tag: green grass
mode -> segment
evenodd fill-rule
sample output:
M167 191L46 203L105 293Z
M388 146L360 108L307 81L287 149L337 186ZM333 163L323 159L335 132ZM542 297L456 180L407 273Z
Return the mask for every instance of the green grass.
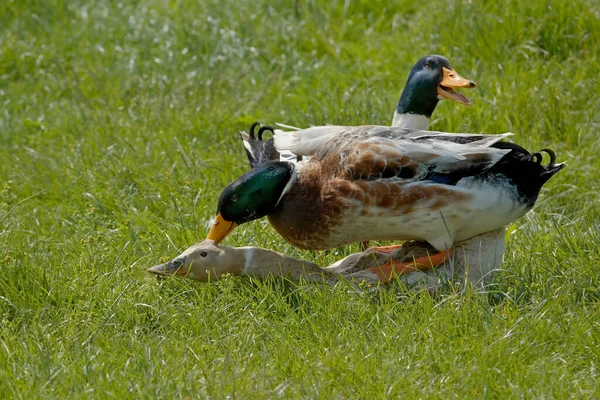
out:
M600 397L598 382L600 353L600 161L600 76L600 7L595 0L557 1L355 1L152 1L2 0L0 10L0 398L136 398L140 397L243 398L535 398ZM256 120L303 126L326 123L390 123L393 109L413 62L430 53L446 54L460 74L478 82L478 88L468 93L474 104L470 109L446 102L437 107L432 129L490 133L514 131L516 142L533 150L551 146L569 166L544 187L536 209L518 221L507 248L505 266L487 295L409 293L397 283L375 293L356 294L343 287L325 288L232 278L211 285L172 279L159 282L144 271L204 237L221 189L248 168L236 132ZM226 241L233 245L257 245L327 264L353 248L317 254L292 249L262 220L239 227Z

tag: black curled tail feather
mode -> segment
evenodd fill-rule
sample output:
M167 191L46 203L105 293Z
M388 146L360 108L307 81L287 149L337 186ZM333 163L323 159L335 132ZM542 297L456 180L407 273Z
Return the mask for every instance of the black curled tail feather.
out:
M254 122L247 133L241 131L240 134L250 166L254 168L263 163L269 161L279 161L279 152L275 149L273 139L263 140L263 134L266 132L274 132L273 128L267 126L263 126L258 122Z
M555 165L556 161L556 155L554 151L546 148L547 149L544 149L540 150L540 153L544 152L548 154L550 157L550 161L548 165L548 167L552 167Z
M259 121L255 121L251 126L248 133L250 137L252 140L256 140L257 139L255 133L256 128L261 126L261 125Z
M516 190L520 201L529 208L534 205L541 189L544 184L565 166L563 163L557 164L555 152L549 149L544 149L539 152L531 154L522 147L512 144L497 146L500 148L512 150L504 156L495 165L480 176L484 179L506 179ZM550 158L550 162L546 165L542 165L543 153L547 153ZM492 147L497 147L496 144Z
M258 134L258 140L263 141L263 133L266 131L268 131L274 134L274 130L272 127L268 126L263 126L259 129Z
M540 178L542 182L542 186L546 182L553 176L561 170L565 165L564 163L556 164L556 155L554 151L550 149L546 148L532 154L533 159L542 169L540 174ZM546 166L542 164L543 157L542 153L546 153L549 156L550 160Z
M554 166L556 161L556 156L554 151L550 149L543 149L538 152L532 154L532 157L537 164L542 165L543 156L542 152L543 153L549 154L550 160L547 166L550 167Z

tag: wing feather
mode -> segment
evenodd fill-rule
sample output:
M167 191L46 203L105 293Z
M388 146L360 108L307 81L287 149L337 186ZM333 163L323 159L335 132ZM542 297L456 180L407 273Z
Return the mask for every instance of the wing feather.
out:
M372 138L385 138L395 140L404 140L421 141L429 139L441 142L448 142L458 144L470 144L476 146L489 147L501 140L514 134L506 133L493 135L460 133L450 133L433 131L409 129L394 127L368 125L354 127L346 126L327 125L292 131L275 130L274 143L277 150L281 151L286 150L300 156L316 156L321 159L326 153L345 146L349 143L356 140L363 141Z
M345 133L350 132L352 128L345 126L319 126L295 131L284 131L278 129L274 131L274 144L277 150L282 151L287 150L299 156L311 156L316 153L319 149L335 137L345 136Z
M481 173L490 168L511 150L485 147L481 144L467 145L430 138L422 138L410 140L396 140L378 137L372 137L365 140L356 139L348 143L338 151L332 152L325 152L325 156L320 159L324 171L331 170L336 177L353 181L357 180L395 182L405 182L428 181L453 184L464 177L471 176Z

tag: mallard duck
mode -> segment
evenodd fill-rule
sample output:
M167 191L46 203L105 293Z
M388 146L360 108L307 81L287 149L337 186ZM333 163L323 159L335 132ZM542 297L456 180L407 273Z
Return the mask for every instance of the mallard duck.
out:
M456 242L503 227L523 215L532 208L544 183L563 168L564 164L556 164L553 151L543 150L550 155L549 165L542 165L541 153L531 154L518 145L499 141L511 134L487 135L446 133L377 126L344 127L340 126L326 126L275 135L275 148L289 150L295 154L312 156L311 160L298 163L269 161L246 173L226 187L219 199L216 218L207 238L219 243L238 225L266 216L281 236L297 248L317 250L333 248L356 242L374 240L425 240L439 251L439 257L447 257L446 251ZM329 135L334 138L324 144L321 137Z
M422 58L412 68L394 112L392 126L413 129L427 129L431 117L439 101L447 99L466 105L472 104L468 98L453 89L462 88L476 88L475 82L461 77L453 68L447 58L437 55L431 55ZM249 163L252 168L266 161L293 161L298 157L288 151L278 152L273 143L273 139L263 140L263 133L268 132L274 133L272 128L255 123L248 132L240 132L241 137Z
M357 282L365 281L370 284L387 283L393 278L401 277L405 284L434 289L442 282L456 278L460 283L466 281L480 288L483 287L492 270L499 265L503 248L504 240L497 240L505 232L502 228L498 235L495 232L479 235L476 246L470 245L465 249L458 246L453 257L453 262L436 265L432 271L430 263L417 264L412 261L425 258L434 250L425 246L420 242L408 242L391 252L380 251L380 248L372 248L358 253L354 253L324 268L313 263L285 256L277 252L257 247L230 247L217 244L210 240L191 246L181 254L168 262L149 268L147 272L165 276L180 276L203 282L216 281L227 275L246 276L262 279L272 276L283 277L296 281L306 281L332 284L342 279ZM405 264L403 269L394 268L399 264ZM477 264L480 268L475 268L472 264Z

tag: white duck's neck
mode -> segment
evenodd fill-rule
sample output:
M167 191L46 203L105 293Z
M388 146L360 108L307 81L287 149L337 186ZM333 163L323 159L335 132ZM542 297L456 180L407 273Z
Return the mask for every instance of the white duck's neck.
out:
M404 113L400 113L396 110L395 110L392 123L392 127L398 127L410 129L419 129L424 130L428 129L429 123L429 118L424 115Z
M265 278L270 275L277 276L287 276L297 280L303 279L309 281L322 282L330 280L336 280L335 275L313 263L285 256L279 253L266 249L255 247L242 247L235 250L243 252L244 258L242 270L245 275L261 278Z

